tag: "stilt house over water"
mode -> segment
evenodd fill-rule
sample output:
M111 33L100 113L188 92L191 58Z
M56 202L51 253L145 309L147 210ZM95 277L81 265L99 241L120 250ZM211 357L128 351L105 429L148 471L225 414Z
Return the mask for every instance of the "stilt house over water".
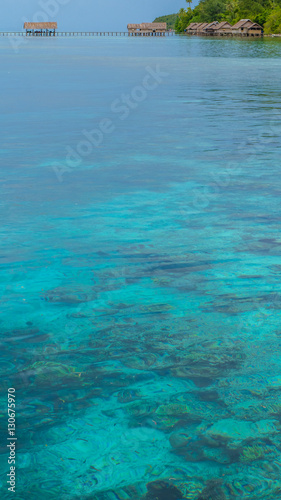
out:
M221 36L225 35L236 36L263 36L263 28L259 24L255 23L248 19L242 19L237 23L233 26L229 23L225 21L218 23L220 22L215 21L211 23L192 23L187 27L186 32L188 34L204 35L213 36Z
M248 36L262 36L263 34L263 30L261 26L259 24L255 23L248 19L242 19L232 27L232 31L233 35Z
M37 23L31 22L27 22L23 24L26 31L26 35L29 36L55 36L57 28L57 23L55 22L41 22Z
M194 22L192 23L187 27L186 32L190 34L195 34L196 28L197 27L199 23L196 23Z
M227 35L231 35L232 33L232 27L230 23L228 22L224 21L215 25L213 29L213 35L219 35L217 36Z
M215 28L219 23L216 21L208 24L206 24L208 25L204 27L204 30L203 30L206 35L213 35L214 30Z
M165 36L165 34L167 30L167 23L144 23L140 24L128 24L128 27L127 25L129 36Z

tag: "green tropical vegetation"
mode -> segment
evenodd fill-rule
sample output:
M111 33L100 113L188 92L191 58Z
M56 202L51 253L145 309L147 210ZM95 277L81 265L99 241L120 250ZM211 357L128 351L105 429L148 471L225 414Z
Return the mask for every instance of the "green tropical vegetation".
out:
M179 16L178 14L172 14L170 15L162 16L155 19L154 22L166 22L167 24L167 29L171 29L174 30L175 28L176 22Z
M175 30L179 33L183 32L191 22L211 22L215 20L220 21L228 21L233 25L241 19L249 19L263 26L265 33L271 33L276 34L281 33L281 0L200 0L199 4L192 9L190 6L191 2L187 0L188 5L187 9L181 9L177 16L175 23Z

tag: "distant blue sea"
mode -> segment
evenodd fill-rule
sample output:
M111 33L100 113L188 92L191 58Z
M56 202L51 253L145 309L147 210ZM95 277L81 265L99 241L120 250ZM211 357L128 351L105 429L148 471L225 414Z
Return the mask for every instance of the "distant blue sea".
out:
M0 288L1 292L0 329L1 356L0 367L1 405L0 485L2 499L27 500L258 500L281 500L281 243L280 222L281 178L280 174L281 132L281 41L277 39L251 40L174 37L156 39L114 38L28 39L16 49L6 37L0 40L1 76L0 204L1 208ZM16 493L8 492L7 476L9 472L7 390L15 388L16 408Z

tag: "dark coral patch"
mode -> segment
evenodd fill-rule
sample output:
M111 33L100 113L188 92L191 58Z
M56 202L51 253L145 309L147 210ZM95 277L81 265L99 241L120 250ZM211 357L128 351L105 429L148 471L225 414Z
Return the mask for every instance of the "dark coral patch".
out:
M154 481L156 482L149 483L147 486L148 492L145 498L145 500L179 500L184 498L181 493L175 486L171 485L170 484L163 481Z
M207 482L206 486L202 492L199 496L197 500L227 500L227 499L221 487L221 482L217 480L211 480Z

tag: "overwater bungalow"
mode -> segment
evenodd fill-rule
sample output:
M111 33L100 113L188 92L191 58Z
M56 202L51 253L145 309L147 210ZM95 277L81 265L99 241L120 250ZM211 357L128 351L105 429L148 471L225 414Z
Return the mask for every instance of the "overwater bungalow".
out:
M192 23L187 27L186 32L189 34L202 34L203 30L209 23Z
M55 36L57 28L57 23L55 22L41 22L37 23L33 22L25 22L24 24L24 28L26 31L26 35L29 36Z
M217 36L230 35L232 34L232 26L229 22L225 21L222 21L214 26L213 31L213 35Z
M263 36L263 28L258 24L248 19L242 19L237 23L233 26L226 21L219 22L215 21L211 23L191 23L186 29L186 33L190 34L214 36L221 36L225 35L234 36Z
M249 19L243 19L238 22L232 27L232 33L233 35L244 36L262 36L263 34L263 28L258 24L253 22Z
M190 23L187 27L185 31L187 33L191 33L193 29L193 27L198 23Z
M199 23L198 27L197 25L196 33L201 35L202 34L203 34L204 27L205 28L207 27L209 23Z
M214 21L214 22L207 24L208 25L204 27L202 31L202 34L209 35L213 35L215 27L219 24L218 21Z
M198 27L199 23L192 22L194 23L192 23L187 27L186 32L190 34L194 34L196 33L197 25Z
M128 24L128 27L127 25L129 35L134 36L165 36L165 34L167 30L167 23L143 23L139 24Z

